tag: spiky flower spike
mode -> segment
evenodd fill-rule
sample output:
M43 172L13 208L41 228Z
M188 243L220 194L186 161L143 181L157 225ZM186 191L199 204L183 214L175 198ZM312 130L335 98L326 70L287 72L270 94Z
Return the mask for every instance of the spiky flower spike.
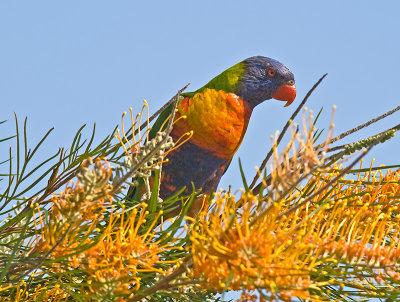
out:
M148 140L149 119L144 131L138 126L147 106L147 102L134 121L131 109L132 127L126 133L122 122L122 135L117 135L125 150L125 161L120 162L124 155L112 155L114 168L104 157L85 160L74 174L78 178L75 182L69 181L62 192L52 194L50 199L32 204L26 219L20 219L16 226L23 231L12 236L2 236L0 243L14 246L14 240L23 246L18 253L21 261L14 261L14 250L3 248L1 256L10 259L7 278L9 283L0 285L0 298L9 297L7 301L36 301L40 300L59 301L74 299L91 301L99 298L120 301L125 301L141 291L142 284L145 288L150 284L175 270L185 255L182 246L185 241L176 234L180 229L179 225L172 228L165 227L161 219L162 211L150 213L148 204L139 202L132 203L129 207L122 203L125 199L124 190L125 184L132 185L130 179L134 176L147 179L152 171L158 171L174 144L165 132L160 132L153 140ZM13 223L13 216L6 220L6 228ZM132 144L127 140L131 134L133 138ZM1 278L5 277L4 271L0 271ZM25 216L26 211L19 211Z
M116 178L120 180L122 174L129 172L131 178L132 176L133 181L129 182L126 176L123 182L131 185L130 192L126 195L130 196L132 191L139 186L141 180L144 182L145 191L142 197L148 201L151 196L151 179L152 173L161 174L162 164L168 161L167 155L178 148L192 137L193 131L183 133L175 142L165 131L159 131L150 139L149 135L150 129L148 104L144 99L144 104L140 113L133 118L132 108L130 108L131 127L130 128L132 139L131 143L125 134L124 123L124 119L126 112L123 113L121 121L122 138L118 128L116 137L120 142L126 154L125 160L118 168L116 172ZM143 133L140 127L146 109L146 115L147 127ZM171 118L171 115L166 118L161 128L163 128ZM173 121L175 123L187 117L181 116ZM138 194L140 196L142 192ZM153 154L149 157L152 152Z
M123 113L121 121L122 138L118 128L116 137L120 142L125 152L125 161L120 165L116 171L116 182L125 176L129 172L130 176L123 179L123 183L129 183L133 188L139 185L139 179L144 179L146 192L145 197L150 198L151 192L149 179L151 176L153 171L159 171L162 164L165 160L166 151L174 146L173 140L170 136L166 137L166 132L158 132L155 137L150 140L149 137L150 126L149 121L149 111L147 102L144 99L144 104L140 113L138 113L134 119L132 108L129 108L130 112L131 123L130 132L131 130L132 142L126 137L124 126L124 119L126 112ZM145 130L141 129L142 119L146 109L146 116L147 126ZM154 155L147 158L150 152L154 152ZM129 178L133 178L134 180L131 184L128 180ZM161 143L165 140L164 144Z
M164 261L162 255L171 250L181 250L180 246L174 246L175 239L162 243L154 239L155 234L160 227L154 228L162 213L147 222L148 213L146 204L141 204L129 212L125 212L125 205L119 211L113 204L113 188L110 182L112 171L107 161L98 159L94 164L93 170L89 165L90 161L85 164L78 176L79 182L75 184L69 183L64 192L52 198L52 206L47 218L41 209L37 206L37 235L36 240L32 242L32 255L46 255L46 260L57 261L57 266L39 268L34 271L32 277L39 278L48 275L65 275L72 274L73 278L67 282L59 280L57 284L38 287L34 295L24 297L33 299L38 292L55 299L59 297L69 297L76 289L89 297L100 294L104 297L113 297L122 301L122 297L128 297L140 288L140 274L151 272L161 274L168 272L161 267L167 267L180 260ZM25 285L21 284L21 298L24 291ZM53 289L54 285L58 287L57 296Z
M238 200L229 192L218 194L208 210L201 212L197 220L192 219L191 232L191 251L194 263L191 275L203 282L203 287L221 292L228 290L244 290L242 297L244 301L258 298L262 301L279 299L287 301L297 298L312 301L334 300L352 293L358 296L368 297L386 294L390 286L394 297L399 294L400 276L398 265L400 254L400 224L398 207L400 202L400 185L399 173L388 170L386 174L368 169L360 170L356 177L346 181L351 174L339 166L327 167L319 153L306 146L314 142L312 124L306 122L308 128L303 137L295 135L298 145L291 141L281 156L276 154L273 166L271 190L265 195L254 196L251 192L244 192Z

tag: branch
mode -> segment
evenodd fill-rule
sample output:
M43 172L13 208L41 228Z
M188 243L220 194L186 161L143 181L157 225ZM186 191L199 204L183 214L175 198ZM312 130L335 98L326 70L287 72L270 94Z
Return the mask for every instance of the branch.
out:
M383 135L390 131L394 130L396 131L400 130L400 124L397 125L391 128L374 135L371 136L365 139L369 139L374 137L378 137ZM346 144L333 147L328 149L327 152L330 152L343 149L350 145L351 143L347 144ZM357 143L356 141L355 143Z
M400 110L400 106L397 107L373 119L369 120L369 121L343 133L339 135L332 139L331 139L330 143L332 143L344 138L345 137L366 127L390 115L399 110Z

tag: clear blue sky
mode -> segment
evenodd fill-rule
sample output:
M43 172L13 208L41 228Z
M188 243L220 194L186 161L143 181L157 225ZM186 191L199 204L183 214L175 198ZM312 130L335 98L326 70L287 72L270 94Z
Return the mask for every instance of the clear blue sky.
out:
M0 6L0 120L11 119L9 123L0 126L0 138L12 133L13 125L12 119L14 110L21 120L28 115L30 142L36 142L51 126L56 128L42 152L54 153L59 146L68 146L81 124L97 122L99 139L109 133L120 120L121 114L131 106L139 110L143 98L148 100L153 112L188 82L192 83L189 90L194 90L231 65L253 55L269 56L286 64L295 74L299 102L316 80L325 72L329 75L310 100L308 106L317 112L324 105L325 111L320 126L327 127L332 105L337 105L335 124L338 133L399 105L400 30L399 1L266 1L209 0L205 1L38 1L1 1ZM283 103L270 100L256 108L246 136L238 154L242 159L247 174L253 175L253 166L259 165L270 145L270 135L282 126L295 108L296 102L290 108L284 108ZM373 150L379 164L399 163L400 138L396 137L389 143ZM232 183L234 189L241 186L236 158L221 183L222 188ZM355 136L359 138L394 125L400 121L399 114ZM7 152L7 143L0 143L0 162Z

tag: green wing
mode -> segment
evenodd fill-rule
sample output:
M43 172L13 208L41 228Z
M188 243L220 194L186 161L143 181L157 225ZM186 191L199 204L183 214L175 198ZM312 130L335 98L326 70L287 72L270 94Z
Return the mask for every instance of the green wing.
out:
M232 92L234 93L237 85L245 70L245 64L242 62L236 64L230 68L226 70L219 75L214 78L205 85L197 90L193 92L188 92L182 93L180 97L178 102L182 101L186 97L193 97L197 93L204 91L206 88L213 89L218 90L216 91L223 90L228 93ZM150 139L154 138L157 132L160 131L165 130L167 122L162 130L160 129L162 125L171 113L173 105L171 104L161 113L156 121L153 126L149 134Z

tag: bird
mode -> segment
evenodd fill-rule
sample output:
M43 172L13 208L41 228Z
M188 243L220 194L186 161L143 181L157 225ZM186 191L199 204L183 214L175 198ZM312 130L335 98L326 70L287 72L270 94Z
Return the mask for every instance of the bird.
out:
M170 134L175 142L184 134L192 131L192 137L186 142L168 154L168 161L163 164L162 173L159 189L159 198L164 200L173 195L184 187L187 193L194 188L201 191L202 196L210 196L216 191L219 181L229 166L245 135L253 109L258 105L267 100L274 99L286 102L285 107L290 105L296 97L296 91L294 75L288 68L277 60L262 56L252 56L232 66L215 77L202 87L195 91L182 93L177 104L173 127ZM152 137L166 125L166 119L171 115L172 105L161 113L151 129L149 136ZM200 211L204 198L196 198L189 208L189 215L194 216ZM173 217L182 209L182 204L174 204Z

